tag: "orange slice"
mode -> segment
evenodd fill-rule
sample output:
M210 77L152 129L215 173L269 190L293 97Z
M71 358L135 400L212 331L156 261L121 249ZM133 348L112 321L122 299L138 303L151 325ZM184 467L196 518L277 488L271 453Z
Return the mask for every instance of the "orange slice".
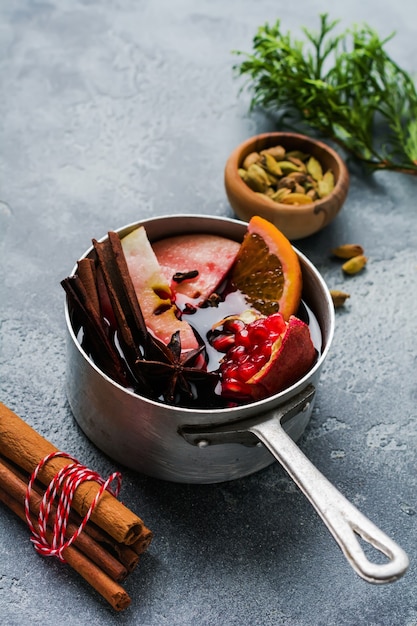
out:
M291 315L296 313L300 303L302 290L302 275L298 256L288 239L270 222L258 216L253 216L248 225L248 229L236 258L231 277L234 284L246 297L248 304L264 315L268 315L279 312L287 322Z

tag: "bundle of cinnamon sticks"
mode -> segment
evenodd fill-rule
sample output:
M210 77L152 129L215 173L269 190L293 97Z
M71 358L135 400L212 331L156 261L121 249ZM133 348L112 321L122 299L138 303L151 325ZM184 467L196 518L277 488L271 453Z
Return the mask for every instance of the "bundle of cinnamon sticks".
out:
M108 491L104 491L83 531L75 541L63 551L64 560L76 571L118 612L130 605L131 599L120 583L135 569L141 555L150 544L153 534L144 524L142 520L119 501ZM58 450L5 405L0 402L0 500L22 519L26 522L24 504L29 480L39 462L49 454ZM33 489L30 496L30 512L32 524L36 525L40 506L45 487L69 461L63 457L57 456L48 461L39 472ZM68 538L73 535L88 510L100 487L99 483L92 481L80 483L76 491L72 505L67 532ZM50 522L52 527L55 512L53 510Z

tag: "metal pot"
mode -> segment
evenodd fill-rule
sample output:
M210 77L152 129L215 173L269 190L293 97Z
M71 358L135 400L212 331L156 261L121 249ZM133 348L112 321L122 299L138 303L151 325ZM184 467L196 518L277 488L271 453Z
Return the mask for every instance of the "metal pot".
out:
M376 583L393 581L403 575L408 566L408 559L403 550L350 504L307 459L294 442L302 435L311 415L320 373L330 347L334 331L334 308L327 288L320 274L304 255L297 251L303 272L303 299L314 313L320 327L322 342L320 356L311 370L299 381L284 391L266 399L230 409L196 410L166 405L137 395L114 382L95 366L81 348L72 325L67 304L65 312L68 333L67 342L67 395L75 419L89 439L113 459L132 469L160 479L186 483L215 483L239 478L257 471L278 460L308 498L324 520L352 566L363 579ZM241 241L248 225L233 219L188 215L175 215L149 219L123 227L118 232L122 237L143 224L151 241L178 234L203 232L218 234ZM388 557L389 563L375 564L367 559L357 539L358 534ZM91 247L84 256L92 255Z

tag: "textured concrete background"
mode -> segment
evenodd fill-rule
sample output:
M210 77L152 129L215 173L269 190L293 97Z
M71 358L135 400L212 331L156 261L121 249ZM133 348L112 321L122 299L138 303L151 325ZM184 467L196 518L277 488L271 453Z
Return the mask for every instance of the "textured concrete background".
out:
M398 31L388 46L397 62L413 74L417 73L417 6L413 0L392 3L376 0L326 3L318 0L287 3L264 0L174 0L89 0L18 1L1 3L0 270L0 399L51 441L106 476L115 469L123 470L122 499L155 531L155 541L125 586L134 599L129 610L117 615L67 566L35 555L26 527L2 506L0 510L0 614L2 625L69 624L76 626L104 624L266 626L273 625L416 626L417 464L416 402L417 178L385 172L368 178L351 163L351 188L343 212L324 232L296 244L318 266L329 286L345 288L352 294L344 311L338 312L335 338L321 380L313 418L300 444L305 453L341 491L409 553L412 567L403 579L391 585L373 586L360 579L351 569L315 512L277 464L249 478L214 486L171 485L124 470L96 450L75 425L65 398L64 294L59 284L92 240L119 226L150 216L182 212L233 216L223 189L223 168L230 151L243 139L271 126L266 117L248 114L248 96L238 96L239 83L233 79L231 49L249 50L257 27L280 16L285 30L317 25L319 13L327 10L344 25L366 20L383 35ZM342 277L339 265L328 257L331 246L350 241L362 243L370 260L367 270L350 280Z

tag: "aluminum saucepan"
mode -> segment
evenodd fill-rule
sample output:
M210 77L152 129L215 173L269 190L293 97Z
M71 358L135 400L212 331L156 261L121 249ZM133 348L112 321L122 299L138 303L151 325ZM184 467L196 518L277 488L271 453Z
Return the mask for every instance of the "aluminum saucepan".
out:
M408 557L402 549L355 508L315 467L304 455L295 442L302 434L311 416L321 369L329 351L334 331L334 307L326 285L316 268L304 255L297 251L303 273L303 298L315 317L321 337L321 350L316 363L303 378L287 389L263 400L237 407L208 410L198 410L168 405L139 396L110 379L90 359L82 349L72 324L67 302L65 308L67 331L67 369L66 384L69 403L76 420L88 438L110 457L133 470L164 480L186 483L215 483L243 477L259 470L278 460L316 509L340 546L350 564L361 577L372 583L391 582L401 577L408 568ZM144 226L150 241L185 233L213 233L241 241L248 225L233 219L195 215L173 215L153 218L125 226L117 231L123 237L140 225ZM359 536L387 556L387 563L373 563L367 558L358 541ZM94 253L91 247L83 256L90 256Z

